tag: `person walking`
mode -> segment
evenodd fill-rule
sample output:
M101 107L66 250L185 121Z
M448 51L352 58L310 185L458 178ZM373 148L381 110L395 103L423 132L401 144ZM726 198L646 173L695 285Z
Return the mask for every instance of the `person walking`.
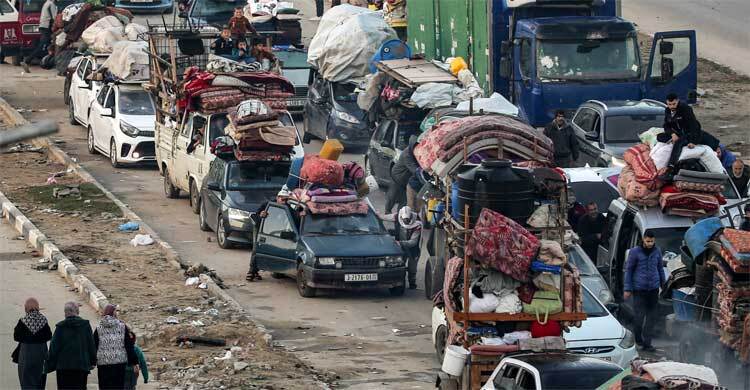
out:
M605 217L598 210L598 205L594 202L590 202L586 207L587 213L580 218L577 225L577 233L581 239L581 246L584 251L596 265L597 253L598 247L601 241L602 233L604 231L605 223Z
M676 93L670 93L667 97L663 127L665 132L663 137L668 137L667 142L672 141L673 147L668 164L668 170L661 178L666 180L670 180L674 173L675 166L684 147L693 148L697 145L703 143L704 137L700 122L696 118L694 113L691 107L685 103L681 102Z
M555 119L544 128L544 135L548 137L553 142L554 150L554 162L557 167L565 168L574 167L575 162L579 157L579 144L576 136L570 125L566 119L562 110L557 110L555 114Z
M30 72L29 66L32 60L37 57L42 57L47 54L47 48L51 42L52 28L55 18L58 12L56 0L46 0L42 7L38 27L40 37L31 53L21 62L21 64L27 74Z
M46 385L46 374L45 365L48 355L47 342L53 337L46 317L41 314L38 301L33 297L27 299L24 304L25 316L19 320L14 329L14 341L19 343L12 355L13 362L18 364L18 375L21 389L44 389Z
M57 324L51 340L47 362L47 373L56 372L58 389L71 390L85 390L87 385L87 378L91 369L96 365L96 349L89 321L79 317L79 309L76 302L67 302L64 307L65 319Z
M143 377L143 383L147 384L149 380L149 375L147 363L143 352L136 343L136 336L133 332L129 332L129 336L132 340L134 346L134 350L137 360L137 364L130 364L126 367L125 384L124 390L136 390L139 375Z
M660 287L664 285L666 279L664 269L662 265L662 252L656 245L654 233L647 230L643 235L643 240L641 245L630 249L626 263L624 287L624 296L625 300L633 298L634 317L633 330L637 344L646 352L653 352L652 340L654 333L654 328L656 320Z
M394 206L402 207L402 206L415 203L414 200L409 201L406 196L407 192L407 185L420 167L414 155L414 149L418 144L418 140L416 136L412 136L409 141L409 145L400 155L398 159L391 169L391 174L392 182L387 192L385 208L385 214L389 214ZM415 195L415 190L408 193Z
M116 306L109 304L105 308L101 319L93 335L96 351L96 362L100 389L123 389L125 385L125 371L128 364L137 364L137 358L135 354L133 340L129 336L130 331L122 320L117 319Z
M416 283L417 267L420 256L420 243L422 224L417 214L408 206L404 206L399 210L397 214L391 214L379 215L383 221L395 222L396 226L396 237L407 259L409 289L416 289Z

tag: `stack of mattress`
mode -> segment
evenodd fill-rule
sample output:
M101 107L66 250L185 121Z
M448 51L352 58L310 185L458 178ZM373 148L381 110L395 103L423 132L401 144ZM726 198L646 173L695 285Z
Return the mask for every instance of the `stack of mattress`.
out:
M713 258L707 263L715 269L717 298L719 313L714 317L719 328L721 342L735 350L739 350L744 338L750 339L750 334L744 333L743 324L750 312L750 232L731 229L724 229L719 238L721 245L721 256ZM750 340L745 340L746 344Z
M237 160L251 160L256 161L261 160L270 161L287 160L296 142L296 130L291 127L285 127L278 120L278 114L258 99L247 100L228 110L229 124L224 132L233 139L235 144L234 153Z
M681 169L675 177L672 185L663 187L658 202L665 213L673 215L693 217L702 217L715 214L719 210L719 205L725 203L722 193L727 176L719 173L701 172Z

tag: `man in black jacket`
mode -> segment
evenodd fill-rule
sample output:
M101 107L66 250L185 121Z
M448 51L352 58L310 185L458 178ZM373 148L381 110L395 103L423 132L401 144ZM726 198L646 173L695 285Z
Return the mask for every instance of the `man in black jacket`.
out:
M407 204L414 205L414 199L407 199L407 185L418 169L419 165L414 154L414 147L418 144L416 136L412 136L409 141L409 145L401 154L391 170L392 183L388 190L385 208L385 214L389 214L396 204L399 209ZM409 191L409 196L414 197L416 192L415 191Z
M594 202L590 202L586 207L587 213L579 219L577 226L576 232L579 236L581 240L581 246L584 251L595 264L596 262L598 246L600 244L605 225L605 217L598 210L598 205Z
M558 110L553 121L546 126L543 133L552 140L554 147L554 162L557 167L565 168L574 167L579 157L579 146L577 138L569 123L565 120L564 111Z
M673 146L668 165L669 170L667 174L674 174L673 170L684 147L693 148L697 145L702 143L703 138L703 133L700 122L697 120L691 107L685 103L681 102L675 93L670 93L667 97L667 108L665 108L665 117L663 127L665 131L665 136L670 138Z

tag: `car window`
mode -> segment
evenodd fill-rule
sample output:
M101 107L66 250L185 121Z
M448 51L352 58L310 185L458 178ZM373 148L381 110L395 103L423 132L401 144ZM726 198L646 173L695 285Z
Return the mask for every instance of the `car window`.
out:
M277 206L270 206L267 210L268 214L264 220L262 229L262 233L265 234L279 237L281 232L288 231L293 231L292 227L285 209Z
M578 125L584 132L590 132L595 129L594 125L596 120L598 116L594 110L587 108L582 108L576 115L573 120L574 124Z
M564 369L553 371L545 372L541 374L541 384L543 389L567 390L595 389L623 370L616 366L608 366L598 369L587 369L585 372L580 369Z
M381 123L377 128L375 132L374 139L378 144L382 143L383 140L386 133L386 130L388 126L384 123Z
M230 165L227 176L227 190L259 190L266 189L279 190L285 184L289 174L290 163L282 162L238 162Z
M110 88L109 86L104 86L99 92L97 96L97 101L103 108L105 103L105 98L106 98Z
M194 115L189 115L189 116L185 124L181 130L180 136L184 137L189 137L189 133L192 128L192 124Z
M519 374L516 388L520 390L536 390L536 385L534 377L532 373L522 368Z
M88 59L83 59L80 63L77 70L77 74L82 81L84 79L85 71L86 67L90 64L89 63Z
M675 37L671 38L663 38L655 48L654 53L654 57L650 74L652 78L662 78L662 57L673 63L672 64L673 70L673 75L676 76L683 71L690 65L691 55L691 51L690 38L686 37ZM661 54L658 45L663 41L668 41L673 43L673 53L664 55Z
M226 114L215 114L210 117L209 134L209 143L217 138L217 137L225 135L225 129L229 123L229 120Z
M115 112L115 97L116 91L114 88L110 88L110 91L107 96L105 102L104 107L113 109L113 112Z
M580 274L584 276L597 275L598 271L594 265L591 259L589 259L585 252L584 252L579 248L571 247L567 254L568 256L568 261L572 264L579 270Z
M614 231L618 217L614 212L608 212L606 219L606 224L605 231L603 235L601 244L606 248L610 248L610 241L614 234Z
M198 115L197 115L193 117L192 124L191 139L199 132L205 136L206 119L205 117ZM202 142L199 146L203 146Z
M311 235L343 235L366 234L383 234L385 231L381 221L374 214L371 209L366 215L355 214L347 215L316 215L312 214L305 217L303 228L304 234Z
M620 196L619 192L609 184L603 181L597 182L573 182L569 184L570 190L574 193L576 201L582 205L588 205L591 201L597 204L599 210L608 210L611 202Z
M583 308L584 312L586 313L588 317L605 317L609 315L605 308L598 302L587 288L582 288L583 292L583 300L582 298Z
M357 98L357 94L355 91L356 85L352 83L332 83L334 98L337 102L356 102Z
M405 150L409 145L409 141L412 135L418 136L420 132L418 128L406 125L402 125L398 127L398 132L396 140L396 148L400 150Z
M525 78L531 77L532 52L531 47L531 42L527 39L522 39L520 45L520 63L521 75Z
M663 123L663 115L658 115L629 115L607 116L604 137L605 142L616 143L635 143L639 142L639 134L653 127L662 127Z
M493 382L494 387L499 390L514 390L516 378L520 369L519 367L511 364L507 364L502 370L495 378Z
M0 0L0 12L4 14L7 13L13 13L14 11L13 7L10 4L10 3L4 0Z
M397 122L393 121L388 121L386 125L386 129L384 138L383 139L383 143L389 147L393 147L393 140L394 132L396 128L397 124Z
M121 88L118 99L119 107L119 113L126 115L153 115L155 112L153 103L150 94L143 90L122 90Z
M320 96L322 97L327 95L326 81L321 77L318 75L314 78L313 89L317 91Z
M84 70L83 77L85 79L87 78L92 74L94 65L92 61L88 59L87 64Z

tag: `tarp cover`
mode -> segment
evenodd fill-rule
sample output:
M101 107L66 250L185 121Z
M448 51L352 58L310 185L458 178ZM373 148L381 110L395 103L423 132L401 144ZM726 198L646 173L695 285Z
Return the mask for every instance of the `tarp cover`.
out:
M127 39L124 29L123 23L115 16L109 15L100 19L84 30L81 39L95 52L110 52L115 42Z
M143 80L149 78L149 58L146 52L148 49L148 43L144 41L121 41L115 43L111 54L103 64L102 66L107 68L113 74L121 79L134 80Z
M397 38L396 32L386 24L380 13L370 11L364 8L347 5L340 5L325 13L321 20L317 31L310 44L308 54L308 63L317 68L324 79L335 82L361 78L369 74L369 61L384 42Z

